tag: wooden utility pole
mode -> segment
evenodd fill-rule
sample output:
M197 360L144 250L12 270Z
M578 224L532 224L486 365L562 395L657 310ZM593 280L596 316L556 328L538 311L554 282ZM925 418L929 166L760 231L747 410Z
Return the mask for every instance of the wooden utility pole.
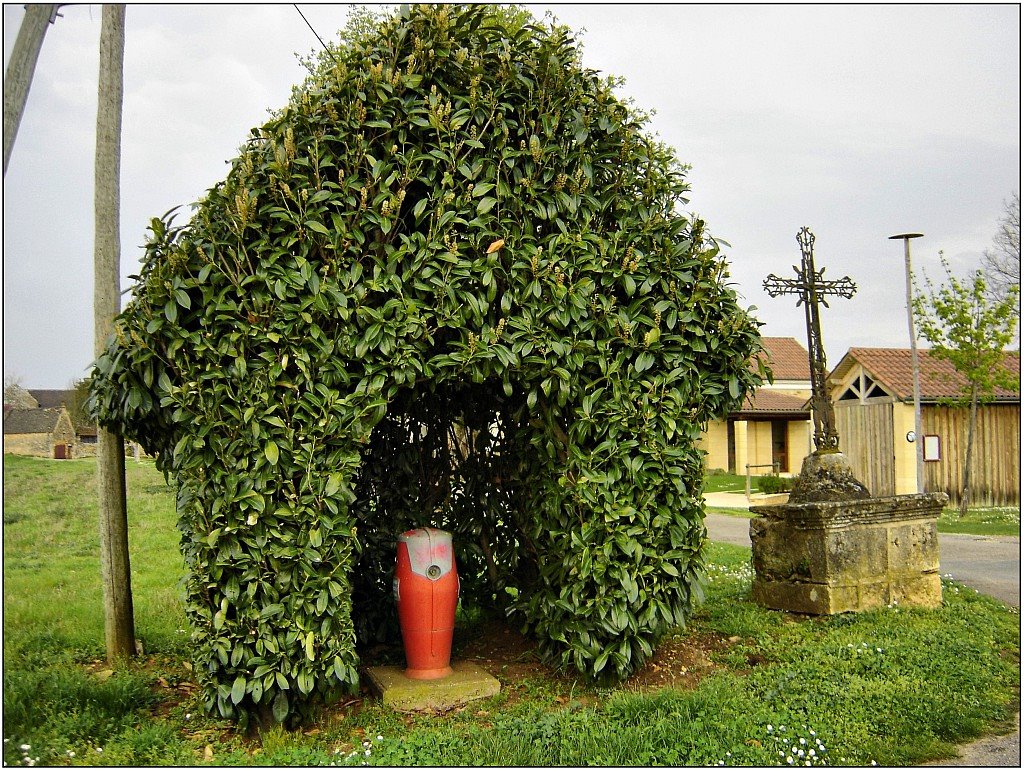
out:
M101 30L95 168L94 341L97 358L104 351L113 329L113 322L120 310L120 168L125 30L125 5L103 5ZM106 649L108 662L132 656L136 653L128 542L124 441L122 436L100 427L98 431L97 470L99 492L101 567L103 587Z
M26 10L7 68L4 81L4 110L3 133L4 139L3 172L5 176L43 40L49 25L55 20L58 4L31 4L26 6Z

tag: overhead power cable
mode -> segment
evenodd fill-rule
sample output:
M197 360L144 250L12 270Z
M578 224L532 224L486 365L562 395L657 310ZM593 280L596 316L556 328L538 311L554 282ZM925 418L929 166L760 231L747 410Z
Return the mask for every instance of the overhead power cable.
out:
M333 53L328 47L324 41L303 13L297 4L293 4L293 6L302 18L321 44L326 52L337 62L337 60Z

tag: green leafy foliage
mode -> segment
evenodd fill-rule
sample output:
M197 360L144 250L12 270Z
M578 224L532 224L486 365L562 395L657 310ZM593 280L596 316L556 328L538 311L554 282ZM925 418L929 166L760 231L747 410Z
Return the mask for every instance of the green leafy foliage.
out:
M371 23L362 15L276 117L254 131L225 181L208 192L188 226L175 226L173 214L154 220L138 284L92 377L92 406L101 421L139 439L176 483L196 665L209 709L226 716L263 712L281 721L308 702L357 684L357 639L367 642L395 633L391 582L396 534L410 526L435 525L454 531L465 603L502 605L539 639L546 657L594 676L625 677L646 659L662 632L684 623L700 595L703 539L699 425L737 406L764 375L747 364L760 349L757 325L725 283L726 266L702 221L684 216L685 171L669 149L643 132L644 117L614 96L611 82L584 68L567 29L538 25L523 12L480 6L423 7Z
M1019 285L1009 285L997 296L992 296L983 271L978 269L968 279L960 279L953 275L942 251L940 257L949 283L936 289L926 277L927 294L918 294L913 300L913 310L920 336L931 344L930 355L933 359L949 362L960 378L954 382L959 392L955 398L942 400L955 407L970 409L962 468L963 473L959 504L961 516L965 515L970 501L970 472L978 405L993 401L998 388L1019 393L1019 374L1006 365L1004 350L1014 339L1019 319Z
M1004 363L1004 349L1013 342L1019 318L1019 286L1009 286L1003 299L993 300L984 272L978 269L965 280L953 275L944 255L939 253L948 282L936 288L925 278L927 293L918 293L914 300L914 313L920 334L931 346L930 357L948 361L962 378L958 384L961 392L957 398L946 400L952 405L961 407L991 401L997 388L1016 390L1019 386L1018 374L1007 369Z

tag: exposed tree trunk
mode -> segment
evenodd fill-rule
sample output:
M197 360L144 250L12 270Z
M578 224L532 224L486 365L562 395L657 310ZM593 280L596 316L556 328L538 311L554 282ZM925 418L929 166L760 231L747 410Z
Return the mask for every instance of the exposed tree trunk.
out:
M966 513L970 498L970 471L974 437L978 408L978 388L972 388L970 412L967 430L967 435L965 457L962 481L962 488L959 513L962 518Z
M125 5L104 5L102 14L95 167L94 340L97 357L103 352L113 328L113 320L120 311L120 259L119 186L122 107ZM97 470L99 492L101 568L103 587L106 649L108 662L136 654L127 526L124 442L122 436L100 427L98 431Z
M25 6L25 13L7 68L4 81L4 111L3 134L4 140L3 173L6 173L41 47L50 22L58 6L53 4L31 4Z

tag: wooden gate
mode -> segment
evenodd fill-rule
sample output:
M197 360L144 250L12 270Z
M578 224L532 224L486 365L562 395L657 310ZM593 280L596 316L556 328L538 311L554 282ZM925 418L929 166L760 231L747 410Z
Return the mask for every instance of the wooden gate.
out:
M855 477L866 485L872 496L889 496L895 494L895 461L893 439L893 403L877 403L865 404L856 402L847 404L840 402L834 406L841 450L849 460Z

